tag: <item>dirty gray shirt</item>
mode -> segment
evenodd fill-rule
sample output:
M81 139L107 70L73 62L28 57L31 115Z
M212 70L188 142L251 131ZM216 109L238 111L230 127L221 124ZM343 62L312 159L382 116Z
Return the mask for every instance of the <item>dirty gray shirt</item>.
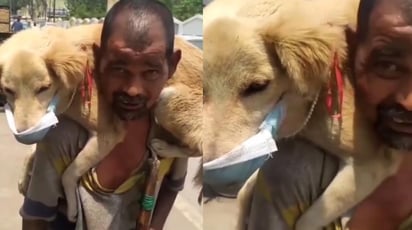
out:
M77 190L79 212L76 224L69 222L66 217L66 205L64 191L61 182L61 176L65 169L70 164L86 143L88 139L88 132L75 122L60 116L58 125L50 131L42 142L37 145L30 183L20 213L23 219L40 219L49 222L49 229L58 230L123 230L136 229L136 222L140 207L140 199L144 191L146 175L149 167L147 163L137 170L116 190L110 190L102 187L99 183L94 168L83 176ZM181 162L178 168L171 166L170 172L165 177L162 186L168 186L171 190L180 191L183 187L187 167L182 167ZM150 146L146 154L146 159L150 159L151 151Z

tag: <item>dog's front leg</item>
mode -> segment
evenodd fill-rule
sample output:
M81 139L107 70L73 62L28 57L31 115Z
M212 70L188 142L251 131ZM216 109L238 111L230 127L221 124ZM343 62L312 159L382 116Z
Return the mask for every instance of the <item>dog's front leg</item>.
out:
M18 189L21 195L25 196L30 182L32 169L35 156L35 148L32 149L34 150L30 152L29 155L26 156L23 163L23 167L20 173L18 184Z
M239 213L237 219L237 225L236 229L239 230L246 230L246 227L248 222L253 196L253 194L257 179L259 170L256 170L248 179L242 187L240 191L238 193L237 197L239 208Z
M395 173L398 167L400 159L399 155L393 154L390 160L385 157L378 157L367 162L347 164L340 170L322 195L299 219L295 227L296 230L320 230L335 220L340 216L364 199L370 194L389 176Z
M114 137L110 133L106 132L100 132L97 134L92 134L85 146L68 167L65 171L62 177L62 182L64 189L66 197L67 203L67 216L69 220L73 222L76 220L77 210L77 202L76 191L79 179L91 168L95 166L99 162L106 156L109 154L119 141L119 139Z

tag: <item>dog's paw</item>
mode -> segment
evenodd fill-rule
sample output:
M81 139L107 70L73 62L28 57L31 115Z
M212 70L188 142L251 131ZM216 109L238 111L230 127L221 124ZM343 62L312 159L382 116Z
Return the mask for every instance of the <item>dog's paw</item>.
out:
M27 192L30 180L30 176L28 175L24 175L26 176L22 176L18 181L18 190L21 195L25 196Z
M165 158L185 158L189 156L190 155L185 148L181 148L170 144L165 141L158 139L155 138L151 140L151 146L158 156Z
M67 217L70 222L76 222L77 218L77 198L75 190L74 191L66 192L67 208Z
M77 188L77 181L75 180L71 177L65 174L63 174L62 178L62 182L66 198L67 204L67 217L70 222L76 222L77 218L77 196L76 192Z
M24 197L28 189L31 178L31 174L34 156L35 155L29 155L25 160L21 171L19 176L18 185L18 190Z
M151 140L151 145L152 147L160 157L168 157L168 152L170 152L171 145L164 141L163 140L154 138L154 139Z
M67 217L68 220L73 223L76 223L77 219L77 211L75 210L71 210L73 209L68 208Z

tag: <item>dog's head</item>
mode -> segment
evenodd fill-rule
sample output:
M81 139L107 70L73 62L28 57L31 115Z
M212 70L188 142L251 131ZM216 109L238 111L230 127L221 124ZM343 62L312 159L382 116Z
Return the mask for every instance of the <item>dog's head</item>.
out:
M31 29L20 32L14 35L3 43L0 47L0 85L4 94L6 95L8 103L13 111L17 131L23 131L37 124L43 115L45 114L50 103L55 96L59 98L59 103L57 107L57 113L59 113L68 106L70 99L83 78L85 71L87 56L81 52L81 48L69 40L69 36L65 29L56 27L51 27L42 30L36 29Z
M330 76L335 51L342 54L345 47L344 27L330 25L320 20L313 20L292 16L285 11L263 20L253 20L246 18L222 17L211 22L205 27L204 36L204 109L203 138L204 161L209 161L229 151L258 132L258 128L267 115L277 104L282 98L286 105L286 117L283 122L278 133L279 137L289 136L301 127L309 114L310 109L320 90L326 83Z

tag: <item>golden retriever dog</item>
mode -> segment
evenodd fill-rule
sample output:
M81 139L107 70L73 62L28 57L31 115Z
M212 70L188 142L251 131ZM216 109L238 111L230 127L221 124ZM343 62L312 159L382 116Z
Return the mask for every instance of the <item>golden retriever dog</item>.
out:
M90 81L89 77L94 69L94 60L93 45L99 45L102 25L98 24L69 28L47 27L43 29L31 29L23 31L14 35L0 46L0 84L6 94L8 102L13 111L16 129L22 131L34 126L45 113L49 103L55 95L59 98L56 114L64 114L75 120L90 131L90 138L87 144L65 171L62 177L62 182L68 203L68 218L73 221L76 217L77 209L75 189L79 178L108 154L116 144L122 141L124 134L122 122L111 112L108 104L100 97L97 88L98 84L97 79ZM162 129L156 134L152 144L158 150L161 157L169 157L184 158L201 155L201 123L202 79L203 63L201 50L180 38L175 39L176 48L182 49L182 59L173 78L169 81L161 95L155 113L155 118ZM92 90L89 99L82 96L81 88L91 86ZM28 181L23 178L20 185L22 189ZM27 163L25 170L28 174L30 163Z
M342 168L323 194L298 221L295 227L298 230L317 230L330 223L367 196L387 177L395 172L400 160L400 154L379 143L370 124L356 110L353 86L348 64L347 42L344 30L355 27L359 0L308 0L215 0L204 9L204 97L203 156L204 162L209 162L228 152L259 131L259 126L267 115L282 98L286 105L286 115L276 135L277 140L298 135L342 159ZM256 171L244 185L238 195L240 206L238 229L244 229L249 210L257 173ZM339 99L339 88L331 85L337 85L339 80L343 81L343 100L341 112L341 120L333 118L325 103L330 94Z

